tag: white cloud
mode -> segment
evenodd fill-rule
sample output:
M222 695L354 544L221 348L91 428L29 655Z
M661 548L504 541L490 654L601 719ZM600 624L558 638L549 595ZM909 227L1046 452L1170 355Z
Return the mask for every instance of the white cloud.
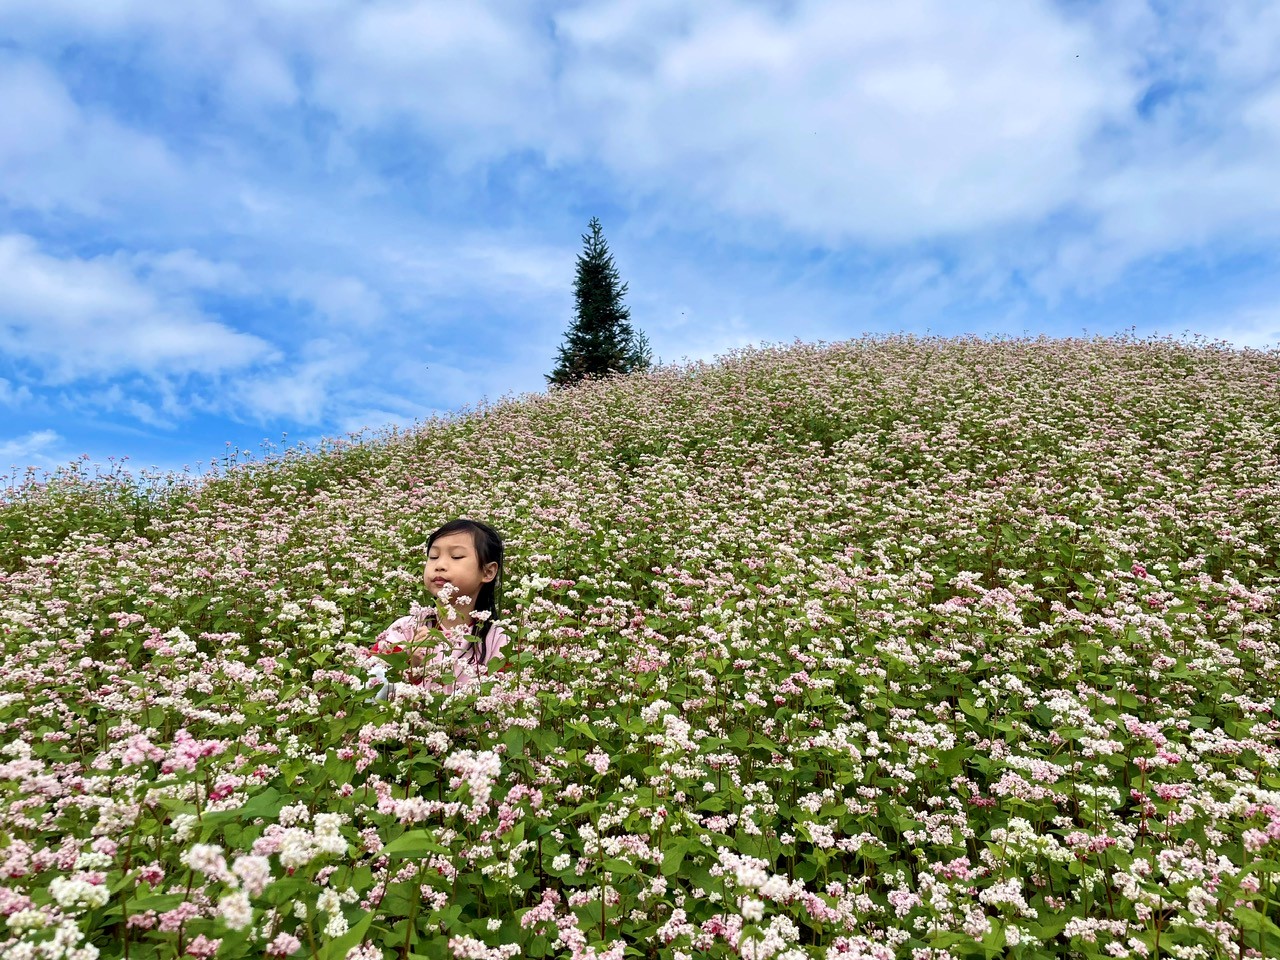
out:
M865 2L795 4L789 16L755 5L715 1L688 7L684 18L637 12L637 4L621 0L562 15L557 22L570 47L564 82L565 100L578 110L572 125L557 131L556 142L565 155L580 156L589 143L615 168L652 192L684 189L720 211L767 220L834 243L850 239L893 242L1035 220L1071 200L1089 144L1103 123L1119 119L1137 94L1120 61L1086 28L1061 18L1049 4L981 5L915 0L889 5Z
M339 416L336 422L337 431L342 434L359 434L369 432L377 432L394 426L402 430L410 428L418 421L429 417L433 414L445 415L447 411L424 407L418 407L411 413L395 410L375 408L360 409L355 407L349 412Z
M562 297L571 289L576 250L494 233L449 240L442 238L429 245L405 242L385 246L378 251L378 258L392 267L398 279L414 288L433 294L484 293L491 296L502 294L535 298Z
M940 0L756 3L739 0L625 0L516 6L490 1L459 5L442 0L265 2L252 10L217 0L190 8L117 0L85 12L69 0L12 0L0 14L0 26L32 45L77 39L128 40L168 71L213 83L233 106L278 108L304 101L341 122L318 146L372 191L377 177L346 133L371 129L428 144L444 175L521 153L610 172L620 193L659 209L664 222L703 220L712 231L768 245L776 228L834 247L950 238L964 241L1008 227L1019 231L1066 212L1069 227L1012 256L1051 295L1080 270L1086 284L1106 283L1133 260L1231 235L1267 230L1274 217L1264 187L1280 148L1280 91L1269 83L1280 8L1260 0L1183 4L1157 12L1140 0L1067 8L1049 2L954 4ZM12 123L48 156L83 155L103 160L116 140L130 163L55 163L51 172L3 178L32 205L91 198L156 184L172 164L161 142L78 110L48 72L26 79L30 118ZM210 168L214 191L255 229L283 229L290 201L278 192ZM1148 85L1185 82L1195 95L1172 100L1200 123L1234 128L1223 143L1190 140L1161 116L1141 118L1135 109ZM83 182L125 168L127 184Z
M71 459L64 448L65 440L53 429L43 429L6 440L0 440L0 468L14 466L23 469L33 466L44 468L52 468Z
M1236 347L1269 350L1280 350L1280 304L1263 307L1251 307L1236 312L1225 319L1215 318L1206 318L1198 326L1201 331L1212 339L1224 340Z
M266 4L249 17L228 3L203 4L190 16L119 2L85 20L61 18L69 33L148 38L167 68L212 78L241 105L288 105L301 95L351 129L410 130L428 140L449 172L524 151L542 154L553 163L605 164L628 190L666 197L672 213L690 198L712 212L762 220L835 243L850 239L891 242L1031 221L1072 200L1086 152L1101 124L1121 119L1139 93L1122 56L1082 22L1068 20L1050 3L953 5L940 0L798 2L784 7L717 0L691 6L666 0L618 0L554 7L548 21L534 5L408 0L395 3ZM56 18L32 4L19 4L10 29L52 29ZM287 64L304 63L305 87Z
M293 272L273 281L273 285L286 291L293 300L311 305L316 314L333 324L344 326L370 327L387 317L387 309L380 294L363 281L353 276L336 276L307 272Z
M106 0L86 6L74 0L7 0L0 8L0 26L10 38L35 46L57 45L71 38L77 41L145 43L134 54L153 57L167 70L185 75L214 76L228 95L264 105L287 105L297 100L297 86L284 54L289 48L282 35L288 31L299 37L310 27L323 30L327 23L326 10L335 4L318 2L301 7L290 3L256 3L253 9L229 0L218 0L186 5L149 3L144 0Z
M237 414L259 423L283 419L309 425L325 422L335 410L343 407L345 397L353 393L367 393L385 386L365 367L366 353L347 341L318 338L301 345L297 361L290 366L240 377L232 386L227 406Z
M107 115L83 111L72 99L59 79L43 65L26 59L17 59L0 52L0 121L0 199L16 207L48 212L67 210L80 214L99 215L112 206L162 195L176 196L184 177L175 159L160 139L127 128Z
M534 141L554 99L552 46L545 29L540 37L534 6L482 0L461 4L445 0L411 0L407 2L357 5L345 9L337 30L311 34L309 53L316 69L311 94L354 126L378 126L388 119L411 118L432 137L447 144L452 157L486 159Z
M145 285L118 261L108 257L92 259L61 258L42 252L30 237L0 234L0 328L8 339L7 352L40 366L48 382L61 383L128 372L140 372L160 377L189 373L213 374L244 367L273 357L273 348L262 339L235 330L208 317L182 299L165 297Z
M236 263L210 259L189 248L184 248L161 253L144 251L121 257L131 266L146 273L148 282L154 286L180 291L203 290L224 293L236 293L248 291L253 288L242 267Z
M18 408L27 406L33 402L34 398L29 386L23 385L14 386L9 380L0 377L0 407Z
M1128 72L1141 84L1145 95L1121 124L1112 127L1091 155L1073 200L1076 221L1055 233L1049 229L1022 257L1024 263L1040 262L1027 270L1035 288L1051 297L1070 289L1094 294L1114 283L1135 263L1173 253L1197 250L1206 261L1272 245L1280 233L1280 199L1271 185L1280 162L1280 77L1276 75L1274 50L1280 42L1280 7L1264 0L1236 0L1230 3L1189 0L1155 10L1144 3L1129 2L1093 7L1097 31L1113 49L1129 58Z
M289 66L280 52L271 49L264 43L251 42L240 47L234 54L224 78L225 88L230 98L237 102L250 102L272 107L291 106L298 100L300 91Z

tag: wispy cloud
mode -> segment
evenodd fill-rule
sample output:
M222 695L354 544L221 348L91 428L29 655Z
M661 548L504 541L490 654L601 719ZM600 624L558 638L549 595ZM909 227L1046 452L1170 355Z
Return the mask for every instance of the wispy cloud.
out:
M0 235L0 328L6 335L8 354L37 366L47 383L60 384L90 377L139 372L163 377L192 372L210 375L247 366L272 355L272 347L260 338L240 332L207 317L189 303L160 296L112 259L59 258L43 252L31 238L20 235Z
M1262 306L1252 307L1224 317L1217 316L1208 318L1201 324L1197 325L1213 339L1221 340L1238 347L1265 350L1280 350L1280 302Z
M30 466L51 469L69 461L71 457L70 451L66 449L64 440L55 430L46 429L31 432L6 440L0 440L0 472L6 467L16 467L20 471Z
M1085 26L1067 21L1045 4L959 6L924 0L889 5L865 3L803 3L781 7L738 3L644 4L620 0L572 9L557 19L570 48L564 84L575 114L556 138L569 154L595 149L610 165L657 194L673 183L722 213L758 218L830 243L851 239L897 242L1032 221L1071 201L1088 149L1102 125L1119 119L1138 94L1120 59Z
M52 214L106 215L156 193L176 194L182 179L177 161L159 137L133 130L105 112L82 109L51 69L34 59L9 56L0 47L0 101L7 105L0 113L0 199L11 206Z

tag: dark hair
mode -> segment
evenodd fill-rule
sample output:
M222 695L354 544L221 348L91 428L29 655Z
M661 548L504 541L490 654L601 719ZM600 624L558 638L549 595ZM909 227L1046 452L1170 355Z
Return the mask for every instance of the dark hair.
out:
M488 611L490 615L480 626L476 632L477 642L472 646L471 663L482 664L486 661L487 642L497 611L497 597L501 582L503 570L504 544L500 536L494 528L484 522L460 518L443 525L429 535L426 547L428 554L435 540L443 536L461 532L471 533L479 565L482 569L490 563L497 562L497 574L491 582L481 584L472 608L473 612Z

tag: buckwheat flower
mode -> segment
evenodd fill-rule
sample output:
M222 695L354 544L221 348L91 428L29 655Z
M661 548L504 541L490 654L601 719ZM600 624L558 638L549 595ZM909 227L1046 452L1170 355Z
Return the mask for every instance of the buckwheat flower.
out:
M1252 853L1255 853L1262 849L1271 839L1265 831L1254 829L1250 829L1245 831L1242 838L1245 849Z
M253 910L247 893L243 891L236 891L222 897L218 905L218 912L228 927L233 930L243 930L253 921Z
M183 851L180 857L180 861L194 871L216 880L227 880L231 876L227 868L222 848L214 844L196 844Z
M42 929L48 925L48 917L42 910L35 908L27 908L12 913L7 919L7 923L10 929L16 931Z
M279 823L284 826L292 826L298 823L306 823L310 818L310 813L305 804L300 803L292 806L286 806L281 809L278 816Z
M296 936L290 933L281 932L264 948L267 954L274 957L287 957L299 951L302 946L301 940Z
M327 813L316 815L314 842L316 846L321 852L335 856L345 854L347 849L347 842L338 830L345 819L342 814Z
M450 743L448 736L441 731L433 731L424 738L424 745L429 752L438 755L442 755L448 750Z
M90 851L80 854L75 865L77 870L99 870L107 868L114 862L111 856L104 853L94 851Z
M333 833L337 833L346 819L344 815L339 813L320 813L316 815L314 828L317 835Z
M662 699L658 699L648 704L641 709L640 715L646 724L655 724L663 711L671 707L670 703Z
M320 894L317 900L317 910L327 914L336 914L340 912L341 908L341 900L337 891L330 889L325 889Z
M205 960L216 953L221 944L222 939L210 939L202 934L194 938L187 946L187 953L199 960Z
M347 920L339 913L331 915L324 928L324 935L332 939L339 937L346 933L349 927Z
M1021 916L1035 918L1038 914L1036 910L1028 905L1022 893L1022 886L1020 878L1012 877L1005 881L994 884L984 889L979 895L979 900L985 904L1008 907L1014 910Z
M249 855L243 855L236 858L232 865L231 871L242 883L245 891L252 897L259 896L270 882L272 878L269 859L263 856Z
M764 905L762 901L752 898L747 898L743 900L740 913L745 921L753 923L758 923L763 919L764 913Z
M286 829L281 838L281 844L279 852L279 860L281 865L286 868L297 868L309 863L318 853L314 838L310 831L302 828L291 827Z
M75 913L87 909L95 909L105 905L109 899L109 892L106 886L92 884L80 879L64 877L57 877L49 884L49 891L59 906L69 913Z
M192 814L188 814L184 813L173 816L171 825L174 835L174 839L178 842L184 842L188 840L194 832L197 822L197 818Z
M480 940L467 936L449 938L448 947L457 960L509 960L519 953L519 946L515 944L507 944L497 947L490 948ZM575 955L588 956L586 952L575 951Z
M490 797L493 782L501 772L501 762L499 757L494 751L481 751L461 750L453 753L444 761L443 768L458 773L457 781L468 785L473 805L479 806L487 803Z
M595 748L592 752L588 754L583 758L585 763L595 770L598 775L602 775L608 770L610 763L610 759L608 755L602 752L599 748Z

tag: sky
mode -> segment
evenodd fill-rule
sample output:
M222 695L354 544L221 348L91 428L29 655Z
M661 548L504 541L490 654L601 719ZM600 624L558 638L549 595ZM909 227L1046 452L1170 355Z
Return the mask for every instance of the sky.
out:
M901 333L995 337L1129 335L1221 340L1243 349L1280 343L1280 4L1270 0L970 0L585 0L192 0L0 0L0 476L72 462L198 472L217 459L416 421L543 388L573 310L572 281L588 220L598 216L627 290L626 304L661 362L710 358L742 346Z

